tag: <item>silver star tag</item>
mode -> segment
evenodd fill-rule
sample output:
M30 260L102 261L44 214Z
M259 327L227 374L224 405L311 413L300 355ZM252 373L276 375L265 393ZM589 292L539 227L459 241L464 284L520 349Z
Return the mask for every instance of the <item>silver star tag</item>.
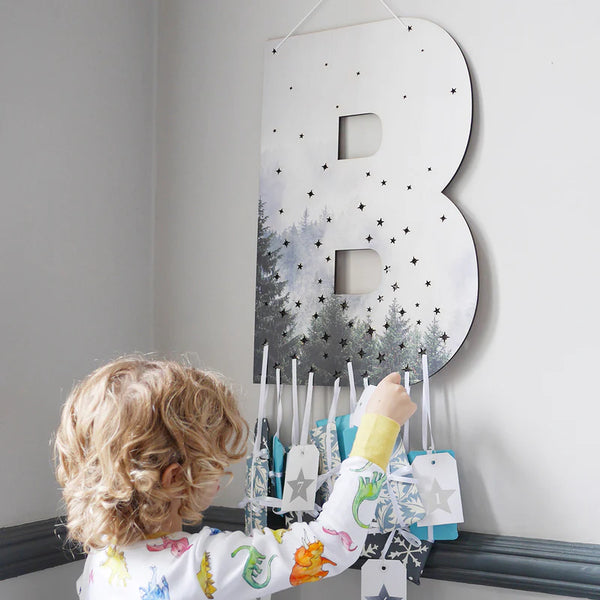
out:
M446 490L442 489L437 479L434 479L431 489L422 496L422 499L425 505L428 514L429 514L438 509L442 510L448 513L452 512L448 503L448 499L454 494L456 493L456 490Z
M307 492L308 487L316 480L312 479L306 479L301 468L296 479L286 481L286 484L290 486L292 490L292 494L290 498L290 502L297 498L301 498L308 501Z
M377 596L366 596L364 600L404 600L402 597L390 596L386 588L385 583L381 588Z

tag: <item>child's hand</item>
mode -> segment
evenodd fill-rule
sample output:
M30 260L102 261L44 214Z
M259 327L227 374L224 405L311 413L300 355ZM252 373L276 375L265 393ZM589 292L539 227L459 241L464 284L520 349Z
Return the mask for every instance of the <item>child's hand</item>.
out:
M417 408L416 404L412 402L404 387L401 384L401 378L400 374L396 372L388 375L379 383L368 402L365 412L380 414L390 418L402 425L413 415Z

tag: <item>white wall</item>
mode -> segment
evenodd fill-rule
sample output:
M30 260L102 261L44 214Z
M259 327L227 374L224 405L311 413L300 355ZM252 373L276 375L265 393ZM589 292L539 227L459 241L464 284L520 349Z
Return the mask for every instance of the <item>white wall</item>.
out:
M127 351L153 351L153 134L155 3L144 0L83 2L75 0L0 0L0 370L0 471L2 478L0 501L0 526L9 526L63 514L53 473L49 442L58 422L59 410L74 381L107 360ZM74 565L37 574L0 582L1 600L66 597L61 590L75 591L72 574L81 567Z
M591 0L507 0L389 1L399 15L428 18L445 28L461 45L472 73L475 115L470 146L461 170L446 191L471 225L479 255L481 294L474 327L459 354L432 382L437 447L454 447L459 458L467 530L591 543L600 543L599 487L594 461L600 448L596 431L600 410L592 386L598 335L594 312L600 301L595 262L600 246L597 230L600 209L595 199L600 123L596 106L600 85L593 69L600 50L597 28L600 6ZM313 0L265 0L251 3L232 0L176 1L160 2L159 47L156 339L164 352L196 351L205 365L221 370L244 387L245 415L254 418L258 387L252 384L253 292L259 161L263 42L284 35L316 4ZM303 33L389 17L379 2L362 0L328 0L299 31ZM464 597L478 588L431 582L414 596ZM221 502L233 506L242 494L241 480L222 492ZM287 592L287 598L317 598L324 592L320 587ZM325 413L325 397L323 391L315 397L317 415ZM344 597L343 583L331 582L334 597ZM485 595L498 598L507 592L486 590Z

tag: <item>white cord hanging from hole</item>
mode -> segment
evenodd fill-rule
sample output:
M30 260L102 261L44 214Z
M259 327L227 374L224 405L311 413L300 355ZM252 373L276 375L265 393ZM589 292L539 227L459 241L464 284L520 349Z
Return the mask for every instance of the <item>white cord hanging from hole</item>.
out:
M281 47L309 17L312 15L325 0L319 0L310 10L294 27L273 49L271 53L276 54ZM408 31L411 29L398 17L384 0L378 0L396 20Z

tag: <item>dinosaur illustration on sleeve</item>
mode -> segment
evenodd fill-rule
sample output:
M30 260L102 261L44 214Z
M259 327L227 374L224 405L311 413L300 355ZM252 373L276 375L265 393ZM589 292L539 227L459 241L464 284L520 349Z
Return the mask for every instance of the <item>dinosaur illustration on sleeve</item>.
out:
M297 586L305 583L317 581L328 575L328 571L323 570L323 565L328 564L335 566L338 564L322 556L324 549L323 543L318 540L307 545L300 546L296 551L294 555L295 563L292 569L289 580L292 586Z
M151 581L146 589L142 587L139 588L141 595L141 600L170 600L169 590L169 586L165 576L162 577L161 584L163 585L158 584L157 579L157 568L154 566L151 567L153 573Z
M360 519L358 513L361 503L366 500L376 500L378 497L385 481L385 475L381 473L375 473L370 477L360 477L358 490L353 501L352 510L355 521L361 528L369 528L369 524L364 524Z
M265 560L266 556L262 554L255 548L249 545L245 545L239 547L231 553L231 558L235 557L241 550L247 550L249 554L244 567L242 575L243 579L252 587L256 589L263 589L270 583L271 577L271 563L276 555L271 556L267 564L267 573L261 584L255 579L262 575L264 567L262 563Z
M338 531L329 529L322 527L324 532L330 535L339 536L346 550L352 552L358 548L355 544L353 547L353 542L350 535L344 531Z
M162 544L158 545L146 545L147 549L152 552L155 552L170 548L172 554L176 557L182 556L185 552L191 548L187 537L176 539L171 539L165 536L162 537Z
M209 552L204 552L201 562L200 569L197 573L197 578L201 588L207 598L211 600L215 597L213 595L216 590L215 584L212 576L210 562L210 556Z

